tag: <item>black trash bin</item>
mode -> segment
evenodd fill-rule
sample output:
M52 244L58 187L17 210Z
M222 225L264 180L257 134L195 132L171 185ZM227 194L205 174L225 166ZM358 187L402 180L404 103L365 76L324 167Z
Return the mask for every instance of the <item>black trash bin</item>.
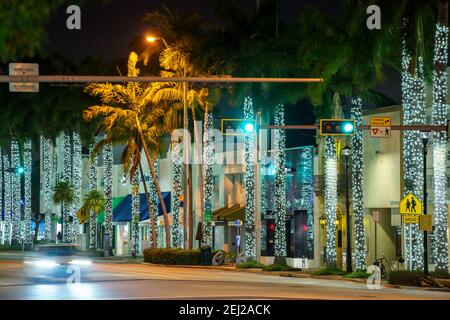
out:
M211 247L206 247L208 248L201 248L201 265L208 266L212 265L212 258Z

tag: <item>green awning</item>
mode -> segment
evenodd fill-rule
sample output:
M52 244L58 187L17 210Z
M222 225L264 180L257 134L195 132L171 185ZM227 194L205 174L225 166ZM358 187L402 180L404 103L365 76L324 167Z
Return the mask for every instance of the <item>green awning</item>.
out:
M105 220L105 213L103 210L101 213L97 214L96 218L97 218L96 220L98 224L102 224ZM120 197L113 197L112 205L114 210L117 205L126 197L124 196Z

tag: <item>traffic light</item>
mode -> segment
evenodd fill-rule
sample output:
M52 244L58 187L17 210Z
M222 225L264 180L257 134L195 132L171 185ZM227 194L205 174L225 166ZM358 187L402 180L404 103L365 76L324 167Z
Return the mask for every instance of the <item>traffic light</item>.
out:
M331 136L350 135L354 135L355 131L355 120L349 119L320 119L320 136Z
M256 125L255 121L242 119L222 119L221 124L221 130L222 134L227 135L236 135L234 136L245 135L254 134L256 130Z
M24 169L24 168L20 166L16 168L16 172L19 174L23 174L25 170Z

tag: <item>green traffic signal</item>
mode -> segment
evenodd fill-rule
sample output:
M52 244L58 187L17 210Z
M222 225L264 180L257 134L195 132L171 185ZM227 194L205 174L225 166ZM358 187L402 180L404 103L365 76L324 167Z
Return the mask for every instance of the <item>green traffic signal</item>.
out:
M334 136L351 135L355 135L355 121L351 119L320 119L320 136Z

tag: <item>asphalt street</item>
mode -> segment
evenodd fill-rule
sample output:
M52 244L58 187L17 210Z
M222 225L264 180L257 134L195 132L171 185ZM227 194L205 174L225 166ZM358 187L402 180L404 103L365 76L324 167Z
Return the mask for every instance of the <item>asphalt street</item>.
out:
M28 279L24 263L18 260L0 260L0 298L5 300L74 299L207 299L343 299L347 300L410 299L429 299L450 300L450 292L416 289L418 290L385 288L369 290L365 284L348 281L286 277L222 270L155 266L146 264L115 262L96 262L91 265L89 271L84 272L81 283L68 285L63 281L59 283L36 283Z

